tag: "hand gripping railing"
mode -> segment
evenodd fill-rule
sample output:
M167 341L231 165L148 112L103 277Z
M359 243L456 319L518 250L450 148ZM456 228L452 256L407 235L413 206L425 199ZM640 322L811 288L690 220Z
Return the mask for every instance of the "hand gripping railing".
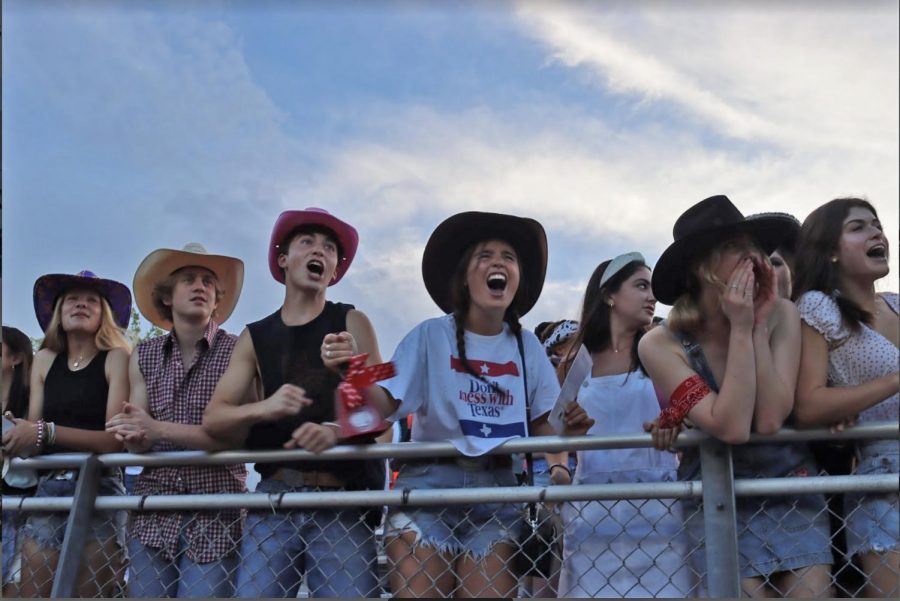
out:
M109 467L179 465L225 465L238 463L454 456L460 454L451 443L421 443L342 445L317 455L301 450L203 452L199 451L136 454L118 453L99 455L68 453L11 461L14 468L45 469L80 469L75 497L45 498L3 496L3 510L24 511L69 511L69 520L51 593L55 597L74 597L81 556L90 529L86 527L91 511L200 509L213 510L240 507L251 509L292 509L299 508L462 504L500 502L572 501L703 497L705 537L708 562L708 593L714 597L741 595L736 530L735 496L782 495L849 492L898 492L897 475L835 476L733 480L730 447L696 430L681 433L675 444L676 448L700 447L702 481L604 484L549 487L514 487L397 491L357 491L286 493L274 499L265 494L165 495L142 497L97 496L100 469ZM538 437L510 440L490 452L498 454L651 447L653 442L648 434L614 436ZM897 439L900 429L898 423L881 423L850 428L835 434L826 429L797 430L785 429L773 435L753 435L748 444L824 440L835 441Z

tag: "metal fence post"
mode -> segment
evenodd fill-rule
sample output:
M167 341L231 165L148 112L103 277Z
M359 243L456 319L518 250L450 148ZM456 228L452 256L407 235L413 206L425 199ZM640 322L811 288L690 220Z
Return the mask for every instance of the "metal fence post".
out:
M99 487L102 464L95 455L87 457L80 469L58 564L51 592L52 598L72 598L77 596L79 572L91 529L91 520Z
M699 444L702 476L704 534L706 551L708 594L712 597L737 597L741 595L738 553L736 512L731 447L715 439L710 439Z

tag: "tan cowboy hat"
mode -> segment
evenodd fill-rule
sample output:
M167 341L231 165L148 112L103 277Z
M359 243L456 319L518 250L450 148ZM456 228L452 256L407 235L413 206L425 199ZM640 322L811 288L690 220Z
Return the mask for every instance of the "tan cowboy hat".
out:
M200 243L188 243L182 250L166 249L158 249L150 253L141 263L134 276L133 289L136 303L139 311L148 321L161 328L170 330L174 324L159 313L152 300L152 293L155 286L176 271L185 267L194 266L206 268L216 275L220 287L224 292L213 317L218 324L225 322L234 310L240 296L244 274L244 263L239 259L221 255L211 255Z

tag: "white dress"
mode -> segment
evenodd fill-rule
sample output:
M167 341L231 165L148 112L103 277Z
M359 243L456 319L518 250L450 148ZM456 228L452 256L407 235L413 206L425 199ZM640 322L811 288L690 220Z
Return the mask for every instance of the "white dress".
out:
M684 597L691 593L693 580L685 559L688 555L680 505L675 499L565 502L561 515L565 525L563 563L559 588L559 597ZM586 379L577 400L595 422L588 435L616 435L642 432L642 424L653 420L659 413L659 406L651 380L639 372ZM573 484L677 481L677 460L674 454L649 448L580 451Z

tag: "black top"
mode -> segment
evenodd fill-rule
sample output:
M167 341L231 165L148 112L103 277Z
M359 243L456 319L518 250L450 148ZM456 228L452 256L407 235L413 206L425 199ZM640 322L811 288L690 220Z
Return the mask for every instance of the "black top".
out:
M252 425L245 443L248 449L281 449L296 428L307 422L321 423L335 420L335 392L342 377L325 367L321 359L321 348L325 335L345 331L347 313L354 308L352 305L327 301L323 310L315 319L301 326L286 326L281 318L280 309L269 316L248 326L262 380L264 399L269 397L287 382L302 387L313 402L296 416ZM378 461L349 460L345 461L302 461L283 463L257 463L255 469L264 477L268 477L281 467L307 471L329 471L357 488L368 488L367 483L378 479ZM384 476L382 470L377 487L382 488ZM375 436L365 438L354 442L371 442Z
M68 367L68 353L59 353L55 358L45 379L44 386L43 419L56 425L87 430L101 431L105 429L108 392L109 387L105 372L105 364L108 351L99 351L87 366L78 371L71 371ZM71 450L57 446L45 449L45 453L62 452Z

